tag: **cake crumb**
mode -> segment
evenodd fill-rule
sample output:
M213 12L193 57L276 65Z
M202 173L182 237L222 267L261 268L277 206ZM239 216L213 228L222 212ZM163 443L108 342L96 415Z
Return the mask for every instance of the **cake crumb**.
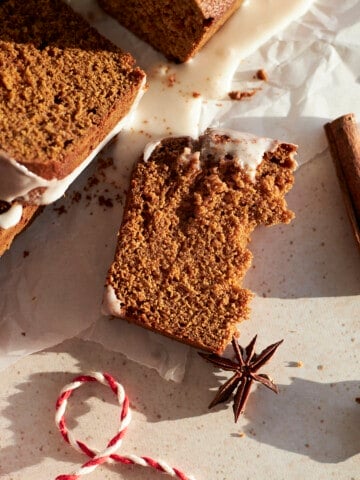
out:
M195 99L196 98L200 97L201 95L199 92L195 91L192 93L192 95Z
M247 98L249 98L253 96L260 90L262 89L258 88L254 88L249 90L243 91L237 90L239 91L232 91L228 93L228 96L233 100L241 101Z
M302 368L303 366L304 365L302 361L289 361L287 366L293 368Z
M356 403L360 404L360 397L356 397L355 399Z
M244 432L239 432L238 436L241 438L242 438L246 437L246 433Z
M23 258L25 258L29 256L30 252L26 250L24 250L23 253Z
M100 206L104 206L108 208L112 208L113 206L113 200L111 198L107 198L102 195L101 194L98 198L98 202Z
M172 74L167 77L168 87L173 87L176 81L176 75L174 74Z
M319 365L318 364L317 369L321 371L322 369L323 371L324 367L323 365Z
M63 205L62 205L58 207L54 207L53 209L56 213L57 211L58 216L62 216L60 215L67 213L67 210L65 206Z
M268 81L269 78L267 73L266 70L262 69L259 69L256 73L256 78L260 80L267 81Z
M81 192L76 191L74 192L73 192L71 200L72 204L77 203L81 200L82 196Z

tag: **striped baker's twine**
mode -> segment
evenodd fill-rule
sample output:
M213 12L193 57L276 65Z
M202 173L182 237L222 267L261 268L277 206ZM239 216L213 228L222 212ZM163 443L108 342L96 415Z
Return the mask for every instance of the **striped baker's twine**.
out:
M115 453L120 447L128 426L131 420L131 411L129 407L129 400L122 385L114 380L112 376L106 373L94 372L88 375L80 375L62 389L56 403L56 408L55 421L65 441L71 445L76 450L87 455L92 459L85 463L73 474L57 476L55 480L79 480L81 476L93 472L100 464L119 462L125 464L135 464L147 467L151 467L160 472L164 473L182 480L195 480L193 476L188 476L176 468L171 467L161 460L155 460L149 457L141 457L132 454L128 455L118 455ZM80 441L75 439L71 433L67 428L65 420L65 414L67 403L69 398L75 390L85 383L96 381L111 388L111 389L117 397L121 412L119 428L116 434L108 443L105 449L101 451L90 449L87 445Z

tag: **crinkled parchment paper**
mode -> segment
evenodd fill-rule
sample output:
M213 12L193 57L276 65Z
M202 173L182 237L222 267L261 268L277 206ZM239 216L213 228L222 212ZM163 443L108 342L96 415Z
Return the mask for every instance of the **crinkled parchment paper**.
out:
M259 230L250 246L256 258L245 282L258 294L254 302L255 320L246 323L246 328L284 299L292 299L292 307L301 311L301 299L305 297L336 297L355 302L359 299L360 277L356 246L352 252L351 237L334 173L328 159L322 126L328 120L351 111L360 116L360 89L358 81L360 58L360 9L358 0L319 0L314 2L307 13L270 38L276 26L267 24L266 17L259 18L259 28L245 36L244 48L229 48L229 33L222 30L191 64L182 66L168 65L160 55L125 31L99 9L94 1L72 0L71 4L93 23L100 31L133 53L148 73L150 87L130 125L111 146L99 155L103 159L112 158L114 163L107 166L95 161L56 205L47 207L31 228L24 232L0 261L0 368L4 368L23 356L52 346L70 337L79 336L102 343L106 348L122 352L132 359L157 369L164 378L180 380L184 372L187 347L119 320L110 320L100 314L104 280L113 256L131 166L146 142L168 134L196 134L209 125L222 126L297 143L299 147L299 164L307 164L298 171L296 186L289 196L289 204L297 213L297 220L290 226ZM228 90L246 90L260 88L254 96L241 102L229 101ZM210 69L209 57L215 51L223 68ZM247 28L241 23L241 10L229 23L229 28ZM254 78L255 71L264 68L270 78L266 83ZM251 0L271 10L278 0ZM175 75L175 86L166 85L171 74ZM198 77L209 68L208 79ZM250 8L247 1L242 9Z

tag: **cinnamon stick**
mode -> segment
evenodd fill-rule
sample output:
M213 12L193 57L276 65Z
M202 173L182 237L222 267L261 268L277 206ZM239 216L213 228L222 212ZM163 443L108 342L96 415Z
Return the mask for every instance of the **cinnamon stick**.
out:
M344 198L346 209L352 225L356 239L360 248L360 133L356 121L355 115L351 113L340 117L324 126L325 131L329 142L330 150L335 166Z

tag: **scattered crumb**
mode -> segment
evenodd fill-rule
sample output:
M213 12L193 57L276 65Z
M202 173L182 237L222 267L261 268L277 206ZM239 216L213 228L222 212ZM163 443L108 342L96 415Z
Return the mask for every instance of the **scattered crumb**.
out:
M302 368L304 365L302 361L291 361L289 362L288 363L288 367L295 368Z
M258 88L255 88L245 91L233 91L228 93L228 97L229 95L230 99L240 101L244 99L249 98L253 96L260 90L262 89Z
M304 444L306 448L309 448L311 446L307 443Z
M99 179L94 175L92 176L90 176L87 182L87 184L84 188L85 191L87 191L93 187L99 184Z
M67 213L67 210L65 206L63 205L59 206L61 207L54 207L53 209L56 213L57 211L58 216L62 215L63 214Z
M241 438L242 438L246 437L246 433L245 432L241 432L237 435Z
M76 191L74 192L73 192L71 200L72 204L77 203L81 200L82 196L81 192Z
M25 337L26 336L26 332L21 332L21 335Z
M193 97L196 98L200 97L202 95L198 92L194 91L192 94Z
M26 250L24 251L23 252L23 258L25 258L29 256L30 252Z
M360 404L360 397L356 397L355 399L356 403Z
M104 170L109 168L110 167L114 167L114 161L112 157L109 157L105 158L99 158L98 162L97 169L98 172L102 172Z
M176 81L176 75L174 74L172 74L167 77L167 81L168 87L173 87Z
M256 78L260 80L267 81L268 81L269 78L267 72L263 69L259 69L256 73Z
M102 195L101 194L98 198L98 202L100 206L104 206L108 208L112 208L113 206L113 200L111 198L107 198Z
M317 369L321 371L322 369L323 371L324 367L323 365L319 365L318 364Z

